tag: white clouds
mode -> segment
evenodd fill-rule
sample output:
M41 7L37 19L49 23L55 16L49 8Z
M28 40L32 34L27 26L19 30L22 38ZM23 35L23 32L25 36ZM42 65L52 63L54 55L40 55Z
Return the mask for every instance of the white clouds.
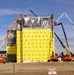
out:
M29 14L29 11L25 10L23 11L19 9L13 9L15 10L11 9L0 9L0 15L4 16L2 15L7 15L20 14L26 14L24 13Z
M4 15L13 14L19 14L20 12L15 10L7 9L0 9L0 15Z

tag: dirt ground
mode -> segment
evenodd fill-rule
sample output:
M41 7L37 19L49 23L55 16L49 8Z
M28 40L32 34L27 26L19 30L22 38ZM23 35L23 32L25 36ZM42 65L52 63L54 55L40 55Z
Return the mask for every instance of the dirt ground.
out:
M74 62L44 62L40 63L42 62L38 63L40 62L36 63L37 62L33 63L8 63L4 64L0 63L0 75L49 75L48 72L48 70L52 68L56 68L56 70L57 74L55 75L74 75ZM14 68L14 69L13 70L13 68ZM13 73L13 71L14 71L14 72Z

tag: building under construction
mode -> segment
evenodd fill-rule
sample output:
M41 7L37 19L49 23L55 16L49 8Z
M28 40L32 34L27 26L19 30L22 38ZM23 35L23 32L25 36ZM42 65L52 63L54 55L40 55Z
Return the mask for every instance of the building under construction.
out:
M12 61L23 62L40 61L40 62L45 61L46 61L50 60L50 56L51 58L53 51L54 53L54 34L53 36L54 32L53 34L54 28L54 20L48 17L26 17L19 19L16 25L16 30L12 30L12 31L9 36L7 40L7 44L6 48L7 56L8 61Z

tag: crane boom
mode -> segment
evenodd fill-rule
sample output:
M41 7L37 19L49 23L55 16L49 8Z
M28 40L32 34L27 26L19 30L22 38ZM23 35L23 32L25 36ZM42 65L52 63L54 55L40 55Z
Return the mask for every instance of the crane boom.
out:
M67 52L70 55L72 54L70 52L71 50L70 50L70 46L69 46L68 40L65 31L64 27L62 23L57 24L57 27L58 25L61 25L64 35L68 49L68 52ZM69 52L69 53L68 52Z
M33 12L35 11L33 11L30 9L29 9L32 14L36 17L39 16Z
M15 21L14 22L14 23L8 32L3 41L1 45L0 46L0 51L6 41L9 35L12 31L12 30L16 24L20 17L24 17L24 15L23 14L19 14Z
M64 28L62 22L61 24L63 31L65 38L68 49L70 52L70 46L68 42L68 41Z
M66 13L65 11L57 20L57 23L63 16L67 16L66 17L71 23L72 25L73 23L73 22Z
M56 33L54 31L54 33L57 38L64 49L64 51L65 49L68 55L69 53L69 51L68 50L63 43Z
M57 20L57 23L63 16L67 16L66 17L70 22L71 23L73 28L74 28L74 23L73 22L66 13L65 11Z

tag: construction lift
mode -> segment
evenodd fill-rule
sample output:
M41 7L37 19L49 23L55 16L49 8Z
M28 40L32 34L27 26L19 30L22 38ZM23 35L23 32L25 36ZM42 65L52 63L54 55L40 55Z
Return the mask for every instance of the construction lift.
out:
M67 55L64 55L62 52L62 61L72 61L73 59L72 58L72 54L70 49L70 45L69 45L67 37L65 32L64 27L62 23L58 23L58 25L56 21L54 25L54 26L58 26L61 25L64 35L68 49L65 47L63 43L60 39L54 31L54 33L60 42L62 46L67 53ZM51 58L52 61L58 61L58 57L59 57L55 52L55 56L53 51Z
M72 25L73 30L74 28L74 23L67 14L65 11L57 20L57 22L64 16L69 20ZM73 58L74 61L74 54L71 53Z
M64 49L65 50L66 50L67 55L64 56L63 53L61 54L63 55L62 58L63 61L72 61L72 55L68 41L64 28L63 24L62 23L58 23L60 24L56 24L58 25L56 26L61 25L64 35L68 49L65 47L63 43L57 35L58 34L54 33L58 39L60 43Z
M14 27L18 21L21 17L26 17L26 15L20 14L19 14L15 21L14 22L14 23L8 32L0 46L0 50L1 50L3 46L8 38L8 37L12 31ZM5 60L3 57L0 57L0 63L3 63Z
M63 51L61 54L62 56L61 57L62 61L71 61L72 59L71 53L69 56L69 53L70 53L61 40L55 32L54 33L55 35L64 49L67 53L68 55L64 55Z
M66 14L66 12L65 12L58 18L58 20L54 23L54 26L58 26L58 25L61 25L65 38L68 49L66 49L67 55L62 57L62 60L67 61L67 60L70 60L71 61L72 60L72 53L70 52L70 46L69 46L68 40L62 23L61 23L58 24L58 22L63 16L66 16L66 17L71 23L74 30L74 24L73 21L69 18L69 16ZM52 56L51 60L57 60L57 56L56 55L54 57ZM62 45L65 50L65 46L64 45ZM60 43L63 44L63 43ZM63 55L63 53L62 54ZM60 38L59 38L60 39ZM54 59L53 59L54 58Z

